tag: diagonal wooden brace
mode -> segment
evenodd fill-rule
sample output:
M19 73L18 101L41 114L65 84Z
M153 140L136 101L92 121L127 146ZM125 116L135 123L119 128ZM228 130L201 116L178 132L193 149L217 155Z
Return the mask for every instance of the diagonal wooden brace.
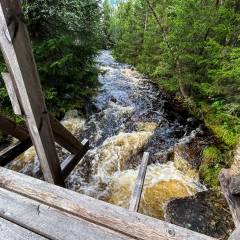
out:
M2 0L0 3L0 44L3 55L14 84L17 90L17 95L22 103L24 117L33 143L40 161L42 170L45 180L51 183L64 186L64 181L61 174L61 170L55 147L54 140L48 113L46 109L39 77L32 51L31 44L26 26L22 20L22 10L19 1L13 0ZM18 27L13 29L10 20L14 20L14 24Z
M73 154L76 154L83 150L83 145L64 127L61 123L50 114L49 116L50 118L51 126L53 131L54 137L56 142L63 147ZM14 112L16 115L23 116L23 112L22 110L23 108L18 96L17 95L17 90L12 79L12 78L9 73L2 73L3 78L9 95L12 106L13 106Z

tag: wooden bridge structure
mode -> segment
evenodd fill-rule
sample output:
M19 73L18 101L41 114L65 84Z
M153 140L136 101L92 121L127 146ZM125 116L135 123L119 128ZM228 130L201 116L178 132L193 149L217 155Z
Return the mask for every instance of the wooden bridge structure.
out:
M13 240L44 240L48 239L55 240L108 240L112 239L121 240L139 239L144 240L209 240L214 238L162 221L138 213L138 209L147 168L149 154L145 152L130 204L129 210L112 205L69 190L65 188L64 180L76 166L89 149L89 143L85 138L81 143L49 113L46 107L27 29L24 23L20 0L0 0L0 44L3 55L8 68L8 73L2 73L2 77L5 83L15 114L24 118L27 128L21 127L7 117L0 116L0 130L18 139L20 141L9 149L0 152L0 239ZM9 163L33 145L35 147L45 181L34 178L3 168ZM220 176L225 195L229 202L237 229L231 237L232 240L239 240L240 210L239 212L240 197L232 195L228 187L230 177L229 172L225 172ZM60 163L56 152L55 141L71 153L69 157Z

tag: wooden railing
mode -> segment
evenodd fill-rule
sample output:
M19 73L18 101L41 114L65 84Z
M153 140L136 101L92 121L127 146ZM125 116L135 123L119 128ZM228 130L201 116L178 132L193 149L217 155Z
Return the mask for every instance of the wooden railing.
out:
M36 150L40 163L42 172L46 181L57 185L64 186L64 179L73 169L89 148L89 144L86 139L81 143L65 128L55 119L49 114L44 101L43 95L38 72L36 66L27 29L22 18L23 14L21 8L20 1L12 0L1 0L0 7L0 45L9 73L2 73L3 78L14 110L15 114L24 117L27 129L17 126L13 121L0 115L0 130L19 139L21 142L7 151L2 152L0 158L0 165L3 166L11 161L26 150L33 144ZM55 141L72 153L71 157L67 158L61 166L55 148Z

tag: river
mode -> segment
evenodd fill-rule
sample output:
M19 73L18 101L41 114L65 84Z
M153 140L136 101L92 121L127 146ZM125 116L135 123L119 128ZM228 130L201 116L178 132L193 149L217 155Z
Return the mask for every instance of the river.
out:
M190 128L188 123L181 123L177 117L169 120L164 108L165 102L163 94L148 80L128 65L119 63L114 60L109 51L103 51L97 60L98 64L103 72L99 79L102 85L101 91L95 99L94 104L97 110L89 116L82 132L80 130L80 138L86 137L90 139L92 149L87 154L85 158L86 164L79 168L76 168L69 178L68 183L69 188L79 192L123 207L128 208L132 190L138 173L138 169L141 163L141 159L144 151L150 152L150 158L145 181L142 199L140 206L140 212L155 217L160 218L164 218L164 208L169 199L190 196L207 189L198 181L198 173L193 169L182 158L180 163L173 155L171 161L168 161L174 149L179 145L189 141L196 135L201 133L201 129L197 126L196 128ZM182 165L189 167L183 172L179 169Z
M102 72L99 77L101 88L98 94L93 100L92 107L88 114L87 118L80 117L76 111L68 112L62 122L78 139L89 138L91 148L83 159L84 164L77 166L68 178L66 182L68 188L83 194L123 207L128 208L131 195L144 151L148 151L150 155L139 212L160 219L166 219L166 207L173 199L181 199L194 196L199 193L206 192L207 188L200 182L198 170L201 160L201 152L208 141L201 123L187 114L183 115L180 109L172 108L165 93L161 91L148 79L139 73L129 65L120 63L114 60L110 51L102 51L97 59L97 63ZM32 148L7 167L36 177L39 172L39 164L33 148ZM60 159L64 159L69 153L58 147L58 154ZM193 229L209 234L204 229L209 225L207 221L202 231L198 225ZM215 233L214 225L210 233Z

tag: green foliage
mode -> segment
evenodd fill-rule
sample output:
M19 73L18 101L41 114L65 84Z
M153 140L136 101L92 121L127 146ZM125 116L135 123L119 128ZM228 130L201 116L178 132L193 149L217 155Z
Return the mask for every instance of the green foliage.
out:
M127 0L119 3L113 17L115 23L115 39L114 56L121 61L135 65L137 69L151 77L160 87L177 95L194 115L203 119L208 127L222 144L223 152L233 149L239 141L240 137L240 24L240 2L231 0L217 1L184 0L186 1L172 0L168 1L162 0L157 1L149 0ZM208 147L203 154L203 163L200 172L205 183L211 187L215 188L219 187L218 174L223 167L230 167L224 154L214 147Z
M102 40L103 44L103 48L108 49L112 47L114 43L114 40L113 35L114 35L113 31L113 27L111 27L115 24L111 21L113 20L112 16L113 10L110 4L109 0L105 0L103 1L102 12L102 31L103 31L102 35L103 39Z
M98 72L93 63L93 55L89 55L90 50L78 44L73 44L73 38L66 36L62 37L50 39L43 42L37 43L34 47L34 51L43 86L45 91L46 101L50 109L56 111L60 109L65 111L69 108L74 108L81 109L84 99L88 98L94 94L98 86L97 78Z
M203 152L203 162L200 168L200 174L204 180L205 184L214 188L218 187L219 185L218 177L221 170L224 167L223 162L223 158L220 150L214 146L208 146Z
M49 110L59 116L69 109L76 108L82 111L84 103L97 91L98 83L97 79L98 71L95 66L95 58L101 45L101 34L100 17L101 19L100 6L97 0L62 0L58 1L50 0L37 0L33 1L23 1L23 7L25 18L33 45L33 50L43 87L44 93ZM12 116L11 106L5 89L1 80L0 89L1 110ZM0 70L4 69L4 61L0 58Z
M117 25L116 45L114 49L114 53L115 57L122 61L135 65L138 69L154 79L157 84L167 90L182 95L185 100L191 100L196 105L195 112L198 116L203 117L206 123L215 135L228 146L233 148L236 144L240 135L240 45L239 37L240 31L240 4L236 1L229 0L223 1L208 1L192 0L182 1L176 0L166 1L162 0L158 1L145 0L120 1L113 17Z

